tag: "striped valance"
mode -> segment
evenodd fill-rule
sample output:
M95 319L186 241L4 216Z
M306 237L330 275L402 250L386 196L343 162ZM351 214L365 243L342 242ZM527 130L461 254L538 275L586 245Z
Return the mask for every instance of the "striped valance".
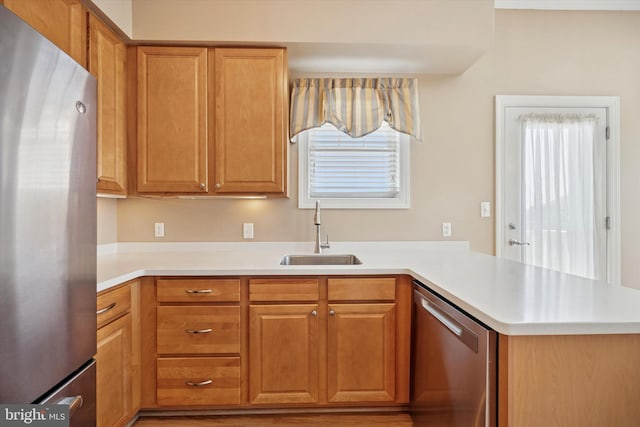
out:
M307 78L294 80L291 96L290 128L292 137L305 130L330 123L343 132L352 137L360 137L374 131L380 127L383 121L387 122L391 128L421 140L421 128L419 110L417 79L403 78Z

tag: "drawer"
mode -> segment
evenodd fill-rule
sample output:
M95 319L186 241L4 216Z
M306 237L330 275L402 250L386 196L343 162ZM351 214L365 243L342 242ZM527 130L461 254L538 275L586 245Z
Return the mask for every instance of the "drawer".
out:
M328 301L343 301L347 300L356 301L390 301L395 300L396 279L392 277L388 278L332 278L328 279Z
M156 281L157 291L157 301L162 302L236 302L240 301L240 279L160 279Z
M157 306L157 352L161 354L230 353L240 353L240 308L236 306L192 306Z
M158 358L157 363L157 404L161 406L185 406L234 405L240 403L240 357L215 357L209 358L195 357L193 358Z
M97 296L97 327L100 328L130 310L131 306L131 290L129 285L126 285L119 288L101 293Z
M319 296L318 287L318 279L270 279L253 279L249 281L249 298L251 302L270 301L317 301Z

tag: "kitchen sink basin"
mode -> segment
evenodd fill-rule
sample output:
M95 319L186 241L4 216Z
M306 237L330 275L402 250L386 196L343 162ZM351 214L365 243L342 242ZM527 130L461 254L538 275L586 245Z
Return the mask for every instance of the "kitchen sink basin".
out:
M358 265L363 263L354 255L348 254L349 255L326 254L311 254L309 255L288 255L284 256L280 263L282 265Z

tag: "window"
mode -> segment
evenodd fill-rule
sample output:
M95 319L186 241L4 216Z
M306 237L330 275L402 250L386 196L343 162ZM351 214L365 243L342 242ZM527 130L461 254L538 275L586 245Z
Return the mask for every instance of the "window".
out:
M300 135L299 160L299 208L313 208L316 200L322 200L322 208L391 209L410 208L409 157L409 136L396 131L384 123L381 128L361 138L353 138L339 131L331 123L308 130Z

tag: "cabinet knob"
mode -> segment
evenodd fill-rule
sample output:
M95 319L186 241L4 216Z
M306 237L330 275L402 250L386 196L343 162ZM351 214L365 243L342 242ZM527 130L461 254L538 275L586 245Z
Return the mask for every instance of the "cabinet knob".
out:
M220 189L221 187L222 186L218 183L216 183L215 186L216 189Z
M332 309L329 311L329 315L331 316L335 316L336 312Z
M311 313L312 316L316 317L317 315L317 311L315 310L314 309Z
M205 189L206 188L206 184L204 183L200 183L199 186L201 189Z

